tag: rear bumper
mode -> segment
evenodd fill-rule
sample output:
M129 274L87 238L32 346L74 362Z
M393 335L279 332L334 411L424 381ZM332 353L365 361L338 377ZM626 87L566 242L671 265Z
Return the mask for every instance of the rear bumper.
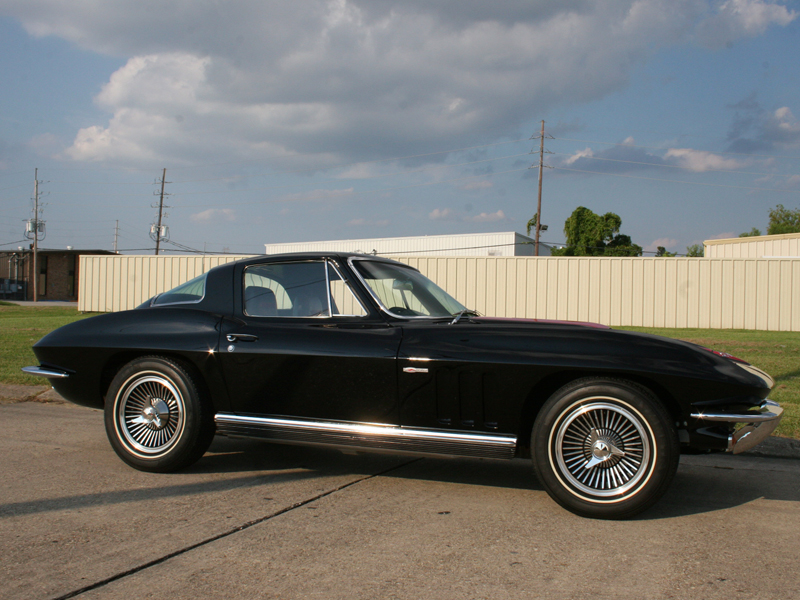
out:
M728 436L728 444L727 451L737 454L744 452L754 447L769 436L778 426L783 415L783 409L775 402L767 400L759 409L744 414L722 413L692 413L691 417L706 423L726 423L730 425L744 424Z

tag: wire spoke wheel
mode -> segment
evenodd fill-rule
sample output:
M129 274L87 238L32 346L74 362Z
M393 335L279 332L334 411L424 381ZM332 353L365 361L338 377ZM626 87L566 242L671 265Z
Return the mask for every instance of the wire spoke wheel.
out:
M183 427L185 407L184 400L174 383L160 374L139 374L124 384L118 404L118 413L117 420L120 432L133 451L150 456L162 453L175 443Z
M650 433L642 417L626 407L610 402L611 398L593 398L582 402L579 406L567 410L554 433L551 449L560 472L570 485L586 495L606 499L623 496L643 481L651 467L652 445Z
M615 378L587 377L568 383L551 395L541 408L532 428L531 449L534 469L548 494L563 507L579 515L593 518L618 519L628 518L652 506L665 492L677 469L680 452L678 437L671 416L659 399L648 389L634 382Z
M113 449L122 460L136 469L152 472L173 472L193 464L205 453L214 436L213 408L199 376L192 366L167 357L145 356L133 360L121 368L112 381L106 394L105 415L106 432Z

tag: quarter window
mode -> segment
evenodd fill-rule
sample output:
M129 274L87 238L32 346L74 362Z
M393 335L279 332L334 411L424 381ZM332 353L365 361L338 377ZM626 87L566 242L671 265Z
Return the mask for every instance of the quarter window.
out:
M201 301L204 297L206 280L206 274L203 274L171 290L156 296L151 305L164 305L186 303L196 303Z

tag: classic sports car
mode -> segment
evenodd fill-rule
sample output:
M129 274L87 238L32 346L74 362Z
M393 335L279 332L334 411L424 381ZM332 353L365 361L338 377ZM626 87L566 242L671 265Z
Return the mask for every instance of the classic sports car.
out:
M154 298L134 310L102 315L70 324L50 333L33 347L41 366L22 370L49 378L57 392L74 403L104 410L107 435L118 456L137 470L164 472L184 468L201 458L215 435L255 437L277 442L403 453L507 459L530 456L542 485L556 502L579 515L603 518L627 518L649 507L663 495L675 473L681 452L744 451L767 437L779 423L783 410L766 398L774 382L767 374L732 356L683 342L585 323L479 317L411 267L380 257L340 253L308 253L257 257L223 265Z

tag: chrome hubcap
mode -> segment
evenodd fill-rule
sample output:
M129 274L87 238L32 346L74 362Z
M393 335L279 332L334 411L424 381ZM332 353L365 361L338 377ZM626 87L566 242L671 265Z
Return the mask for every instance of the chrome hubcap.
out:
M158 430L162 429L168 425L170 417L169 405L163 400L159 398L152 398L149 405L144 407L139 417L133 419L132 422L149 426L151 429Z
M132 450L149 457L163 452L176 442L183 427L184 400L172 381L159 374L147 375L138 374L123 386L117 412L118 417L117 422L122 436Z
M632 407L614 402L608 402L611 398L592 398L568 409L560 420L551 443L551 448L560 473L578 496L588 495L590 499L614 497L616 501L629 492L636 489L646 481L652 471L652 434L643 417Z

